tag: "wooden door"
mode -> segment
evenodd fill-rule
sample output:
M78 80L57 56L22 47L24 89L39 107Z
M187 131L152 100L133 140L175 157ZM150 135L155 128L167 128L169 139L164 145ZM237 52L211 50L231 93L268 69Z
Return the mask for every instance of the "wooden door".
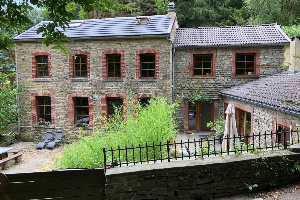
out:
M210 128L207 127L206 124L211 121L213 121L213 111L214 113L213 107L211 102L203 102L197 101L193 104L189 103L189 130L194 131L210 131Z

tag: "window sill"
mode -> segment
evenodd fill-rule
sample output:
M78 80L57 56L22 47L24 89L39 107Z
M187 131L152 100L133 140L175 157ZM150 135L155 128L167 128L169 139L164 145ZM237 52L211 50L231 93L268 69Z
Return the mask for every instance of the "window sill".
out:
M34 82L49 82L52 80L49 78L34 78Z
M70 78L71 82L88 82L89 79L87 78L71 78L71 80Z
M141 78L137 80L140 82L157 82L157 79L153 78L154 79L141 79Z
M236 78L237 80L237 78L248 79L257 79L260 77L258 76L232 76L232 78Z
M92 127L86 126L88 127L73 126L68 127L73 130L79 130L79 128L82 128L84 130L91 130L95 129Z
M108 82L121 82L125 81L121 78L106 78L104 79L103 80L103 81Z
M48 128L53 129L56 127L53 125L43 125L33 124L32 127L35 128Z
M216 78L216 76L200 76L198 77L188 77L191 79L204 79L202 78L206 79L209 79Z

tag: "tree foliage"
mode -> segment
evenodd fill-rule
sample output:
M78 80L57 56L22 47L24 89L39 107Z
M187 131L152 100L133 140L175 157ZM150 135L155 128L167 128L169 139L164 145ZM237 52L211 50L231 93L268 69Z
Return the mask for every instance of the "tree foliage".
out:
M244 0L246 4L247 9L250 16L248 20L249 24L277 23L286 26L290 26L294 24L298 24L300 21L300 1L296 0Z
M158 12L156 13L160 15L162 14L166 14L168 9L168 4L169 4L168 0L155 0L155 7L156 5L155 11Z
M18 108L17 103L18 103L17 99L17 95L18 91L14 86L13 82L10 81L10 77L15 75L13 74L6 74L2 72L0 72L0 130L5 130L9 125L17 122L18 118Z
M236 25L245 24L245 19L247 15L243 6L243 1L237 0L188 0L190 1L184 0L176 0L175 3L178 17L179 25L182 27L188 27L211 26Z

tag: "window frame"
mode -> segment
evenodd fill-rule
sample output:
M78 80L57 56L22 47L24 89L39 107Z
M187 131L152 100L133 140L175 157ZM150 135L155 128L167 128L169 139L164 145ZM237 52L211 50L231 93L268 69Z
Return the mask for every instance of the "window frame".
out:
M32 78L46 78L48 79L52 77L51 68L51 54L47 52L34 52L36 53L32 53ZM39 56L43 57L47 57L48 59L48 76L43 76L39 77L38 74L38 66L37 57L41 57Z
M76 93L72 93L74 94L69 94L67 95L68 101L68 116L69 126L73 126L76 125L75 116L75 101L74 103L75 98L79 97L80 98L88 98L89 112L89 122L88 126L91 127L93 127L93 100L92 95L88 94Z
M49 96L37 96L36 98L37 114L37 118L39 123L40 119L41 118L45 120L46 120L46 115L50 116L50 125L51 123L51 97ZM50 114L46 114L46 107L50 107ZM46 99L44 98L49 98L50 100L50 105L47 105L46 103ZM43 97L43 102L44 102L43 104L39 104L39 99L42 99ZM42 113L38 110L41 110L38 108L43 107L43 113ZM41 114L45 116L43 117L44 118L40 117L41 115Z
M84 117L84 116L88 116L89 118L89 114L87 115L82 115L84 114L78 115L77 112L77 108L80 107L81 109L81 113L83 113L83 108L88 108L89 111L89 102L87 106L80 105L82 106L77 105L77 99L81 99L81 103L83 98L87 99L88 102L88 97L73 97L74 105L74 123L77 124L77 116L82 116L82 120ZM83 120L82 121L83 123Z
M107 117L106 115L107 119L111 118L109 117L115 113L111 114L109 113L109 109L112 108L114 108L114 106L110 107L109 102L110 100L114 100L115 103L117 100L121 100L122 102L122 104L118 106L124 106L124 102L123 98L119 97L108 97L107 99L106 97L107 107Z
M111 94L103 94L101 98L101 113L102 117L103 117L107 118L108 114L108 108L107 99L110 98L122 98L123 100L123 118L125 118L125 113L126 115L125 110L126 110L125 107L127 104L127 100L126 96L122 94L113 93Z
M106 70L107 78L112 79L120 79L121 77L121 54L107 54L106 57ZM110 77L109 74L109 67L108 67L110 63L114 64L114 68L113 73L114 71L114 76ZM118 63L120 64L120 70L116 70L116 68L115 64ZM109 62L109 58L110 56L114 58L114 61L113 62ZM120 61L118 62L115 61L115 59L118 55L120 57ZM115 76L116 71L120 71L120 76Z
M260 50L256 49L252 49L254 50L234 50L232 53L232 77L259 77L260 73ZM237 75L236 72L236 66L237 60L236 62L237 56L238 55L251 55L249 54L254 54L254 72L253 74L249 74Z
M151 53L147 54L149 53L145 54L140 54L140 78L147 79L151 79L155 77L155 71L156 71L155 66L156 61L155 54L149 54ZM149 68L150 64L154 64L154 69L151 69ZM149 76L149 72L151 71L154 71L154 72L153 76ZM143 69L142 65L145 64L147 65L147 68L145 69ZM143 76L143 73L144 71L147 72L147 76ZM142 57L144 57L148 60L146 61L141 61L143 60ZM150 61L151 58L149 57L154 57L154 61Z
M75 77L75 58L73 56L69 56L69 78L72 79L89 79L90 77L90 53L87 51L71 51L70 53L74 55L75 56L86 56L86 60L87 76L85 77Z
M139 79L158 79L159 77L159 50L155 50L151 49L153 50L142 50L136 51L136 78ZM153 54L155 57L155 66L154 77L142 77L141 69L142 71L141 63L141 55L145 55L148 54Z
M102 54L102 78L105 79L124 79L125 77L125 51L123 50L109 50L107 51L103 51ZM109 55L120 55L120 68L121 76L119 77L108 77L107 60L107 56Z
M190 63L189 76L192 77L198 78L205 77L215 77L216 75L216 51L195 51L190 53ZM206 56L210 55L211 57L211 71L210 75L194 75L194 57L198 55L202 56Z
M88 71L87 68L87 57L86 55L78 54L80 55L76 55L76 58L75 60L75 57L73 57L74 61L73 59L73 73L74 71L73 75L73 78L87 78L87 71ZM84 63L81 62L81 60L81 58L79 63L76 62L77 57L78 58L79 57L80 58L84 57L86 58L86 62ZM80 70L76 70L76 64L78 64L80 65ZM82 70L82 64L85 64L86 66L86 70ZM81 76L82 72L83 71L85 71L86 72L86 76ZM76 71L80 71L80 76L76 76Z
M51 99L51 125L55 125L56 121L55 116L55 95L50 93L32 93L30 96L31 104L31 108L32 124L37 124L39 122L38 107L38 97L50 97Z

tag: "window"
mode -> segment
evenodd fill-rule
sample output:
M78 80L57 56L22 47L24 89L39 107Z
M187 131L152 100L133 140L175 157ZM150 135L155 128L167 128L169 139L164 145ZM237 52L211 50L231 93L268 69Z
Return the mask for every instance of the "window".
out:
M138 50L140 51L136 51L136 78L139 79L158 79L159 77L159 51L157 50Z
M45 96L40 96L35 98L37 98L37 108L38 122L50 122L51 124L51 97Z
M233 61L232 72L232 76L241 77L255 76L259 76L260 58L260 51L258 50L236 50L234 51L233 52Z
M254 75L255 73L255 54L237 54L236 57L236 76L243 75Z
M109 50L107 51L103 51L102 54L102 75L103 79L121 79L125 78L125 51L119 50Z
M252 121L251 113L241 109L237 108L236 109L236 119L237 129L238 135L244 137L241 139L243 139L242 141L246 143L249 142L250 139L244 136L249 136L251 133L251 125Z
M86 123L89 127L93 127L93 100L91 95L87 94L78 93L74 93L72 94L68 94L68 116L69 126L71 126L78 125L82 123Z
M212 60L213 56L211 55L194 55L193 62L193 76L211 76L212 74Z
M155 76L155 54L144 54L140 55L140 60L141 68L140 66L141 72L141 78L154 78Z
M38 56L36 57L37 67L37 78L49 77L48 64L48 56Z
M115 114L115 107L119 107L123 105L123 99L121 98L107 98L107 116L108 118L113 115ZM122 113L122 110L121 111Z
M69 56L69 78L75 81L76 81L76 79L86 78L90 78L90 53L86 51L73 51L69 52L71 53L76 57Z
M139 103L143 108L148 106L149 105L150 97L145 97L147 98L140 98L138 99Z
M84 97L78 97L74 98L74 103L75 109L74 107L75 113L75 120L76 124L79 124L84 123L89 124L89 107L88 98Z
M121 55L107 55L107 59L106 57L107 62L106 67L107 65L107 74L108 78L120 78L121 76Z
M216 75L216 51L198 51L196 52L191 52L190 57L190 71L189 73L190 77L211 77Z
M51 78L51 54L50 54L46 52L37 52L32 54L32 77L35 78Z
M54 94L46 93L32 93L30 98L31 102L31 112L32 124L36 124L40 122L50 122L50 124L55 125L55 101Z
M86 78L87 76L87 56L85 55L77 55L75 59L74 57L74 78Z

